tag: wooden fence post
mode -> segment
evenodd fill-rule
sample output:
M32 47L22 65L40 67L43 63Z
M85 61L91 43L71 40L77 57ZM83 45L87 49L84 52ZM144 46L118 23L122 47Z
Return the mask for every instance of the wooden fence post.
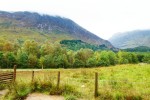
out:
M59 88L60 80L60 71L58 71L57 83L57 88Z
M13 78L14 83L16 79L16 65L14 65L14 69Z
M97 97L98 95L98 74L99 73L95 72L95 91L94 96Z
M32 83L34 80L34 71L32 71Z

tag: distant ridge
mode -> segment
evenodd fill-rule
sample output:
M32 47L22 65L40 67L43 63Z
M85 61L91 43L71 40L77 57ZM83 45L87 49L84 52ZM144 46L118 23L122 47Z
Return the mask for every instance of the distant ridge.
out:
M150 47L150 30L134 30L136 31L132 31L121 33L116 34L109 39L109 40L115 47L123 49L129 48L133 48L137 47L142 46Z

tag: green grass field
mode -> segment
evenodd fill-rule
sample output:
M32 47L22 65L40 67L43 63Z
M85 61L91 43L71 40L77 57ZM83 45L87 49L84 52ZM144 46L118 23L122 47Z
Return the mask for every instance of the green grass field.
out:
M95 72L98 72L98 86L99 84L98 90L99 94L96 100L149 100L150 96L150 64L128 64L124 65L121 65L106 67L91 68L67 69L53 69L35 70L35 73L34 82L31 82L32 78L32 70L30 69L21 70L23 69L17 69L16 85L15 88L10 86L4 87L7 88L13 88L19 94L15 96L25 96L29 93L34 92L40 92L48 94L59 94L64 96L68 99L65 100L75 100L79 98L81 98L84 100L94 100L94 92ZM57 74L59 70L60 72L60 88L58 89L56 88L57 80ZM13 93L10 92L5 98L10 99ZM6 69L1 70L6 72Z

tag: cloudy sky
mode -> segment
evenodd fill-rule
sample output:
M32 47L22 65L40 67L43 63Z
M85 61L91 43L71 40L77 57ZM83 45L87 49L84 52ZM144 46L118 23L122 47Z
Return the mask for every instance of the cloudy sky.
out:
M150 29L150 0L0 0L0 10L7 11L27 11L38 12L44 14L54 15L58 15L72 19L74 21L83 27L95 34L105 39L109 38L115 33L127 31L143 29Z

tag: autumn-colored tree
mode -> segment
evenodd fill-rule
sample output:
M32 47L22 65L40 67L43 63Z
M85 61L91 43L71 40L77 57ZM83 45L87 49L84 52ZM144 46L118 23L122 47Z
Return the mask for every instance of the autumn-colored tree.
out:
M75 61L74 54L75 53L71 50L70 49L67 53L68 64L68 68L69 67L73 68L73 65Z
M13 51L14 47L13 44L7 41L6 41L3 46L3 51Z
M54 45L51 43L47 42L43 44L40 49L40 53L42 56L50 54L53 54L54 52Z
M0 51L3 51L4 43L5 45L5 40L2 38L0 38Z
M29 54L37 55L39 52L39 47L38 43L34 41L26 40L23 45L22 50Z
M46 64L45 63L45 59L46 61L45 57L41 56L38 62L39 62L39 64L42 70L43 69L44 69Z
M28 66L31 68L35 68L37 66L38 62L37 63L38 60L36 56L37 55L29 54L28 59Z

